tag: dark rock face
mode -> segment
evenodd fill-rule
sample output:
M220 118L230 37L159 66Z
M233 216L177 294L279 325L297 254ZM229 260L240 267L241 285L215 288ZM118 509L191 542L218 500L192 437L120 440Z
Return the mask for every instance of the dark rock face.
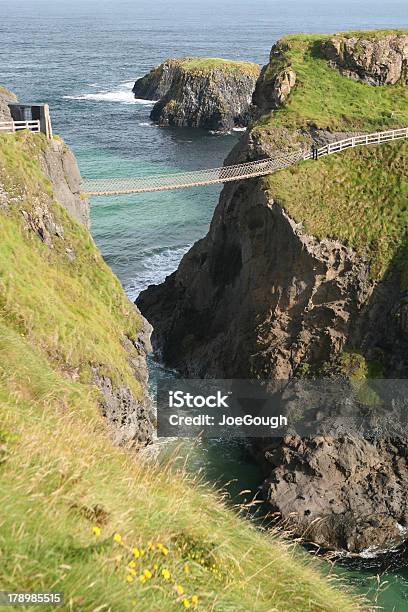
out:
M145 392L141 399L136 399L128 385L118 387L114 385L109 377L100 373L97 368L93 368L93 381L102 393L101 412L111 426L113 437L116 443L122 445L131 443L141 447L152 442L154 431L154 417L147 391L148 379L148 373L146 361L146 357L151 348L150 342L151 326L142 318L143 325L134 339L126 337L124 341L124 347L129 355L129 360L135 377L141 384ZM134 357L135 347L139 357Z
M190 376L251 377L275 377L284 379L290 377L300 362L310 360L317 362L325 362L343 348L349 329L349 320L355 316L370 290L366 268L350 250L334 240L319 241L303 234L294 221L260 190L255 180L252 185L228 186L224 190L207 237L197 243L183 259L177 272L169 277L165 283L142 292L137 304L154 327L153 342L167 364Z
M280 107L285 103L297 81L297 75L287 58L288 47L286 43L278 42L271 49L269 64L263 67L253 95L253 102L256 106L258 116Z
M345 76L365 82L372 85L383 85L408 84L408 35L402 35L389 34L381 37L372 38L361 36L346 37L338 36L328 41L323 47L324 54Z
M171 88L175 75L175 69L178 61L169 59L159 66L153 69L147 74L136 81L132 91L137 99L138 98L148 100L159 100L165 96Z
M287 436L281 441L276 441L263 449L262 460L272 467L271 474L264 483L265 495L273 509L285 517L291 517L290 525L308 541L312 541L325 548L343 549L354 552L370 549L383 550L402 541L406 536L408 525L408 491L406 485L408 470L406 460L408 449L408 441L404 439L381 439L377 441L369 441L359 437L337 438L323 436L303 440L297 436Z
M189 127L219 130L229 130L236 126L247 126L252 116L252 95L260 69L254 64L209 60L209 66L197 67L193 58L184 60L169 60L135 83L133 90L136 97L158 100L151 113L151 119L162 126Z

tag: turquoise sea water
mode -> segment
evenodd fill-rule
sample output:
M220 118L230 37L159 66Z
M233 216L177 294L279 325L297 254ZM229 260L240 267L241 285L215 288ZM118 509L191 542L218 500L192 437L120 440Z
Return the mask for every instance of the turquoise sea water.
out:
M47 101L51 107L54 128L75 150L83 176L98 177L140 175L170 170L219 166L241 134L218 135L200 131L160 129L149 122L150 103L133 99L131 90L134 80L169 56L202 55L266 62L272 43L284 34L298 32L331 32L350 29L407 27L408 15L406 0L264 0L175 0L171 2L139 0L24 0L13 2L0 0L0 83L15 91L22 101ZM159 282L176 268L179 261L190 245L206 233L219 193L217 187L93 200L92 233L106 260L119 277L132 299L148 284ZM235 479L232 494L249 487L255 489L262 476L239 445L224 445L214 442L200 447L192 454L190 465L192 470L202 469L207 480L223 482ZM347 577L363 590L374 589L376 572L383 572L391 587L378 598L387 611L408 609L407 554L402 551L379 560L364 560L347 569ZM152 364L152 378L159 366Z

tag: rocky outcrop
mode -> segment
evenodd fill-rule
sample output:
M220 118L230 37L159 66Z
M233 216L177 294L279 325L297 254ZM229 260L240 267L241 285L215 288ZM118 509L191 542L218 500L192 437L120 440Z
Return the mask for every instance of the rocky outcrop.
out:
M354 253L335 240L318 240L305 234L280 206L259 189L255 180L252 185L226 186L206 238L198 242L183 259L177 272L168 278L164 284L149 289L141 294L138 303L142 311L154 327L154 342L165 362L189 376L276 378L285 379L293 375L298 365L303 361L326 362L344 346L348 334L350 320L355 316L370 291L367 268Z
M93 382L101 392L102 398L100 403L101 413L109 422L115 443L121 445L131 443L140 446L144 446L152 441L154 432L153 424L155 420L147 390L148 386L148 372L146 359L147 355L151 350L150 337L152 329L146 320L141 317L141 326L134 338L125 336L123 346L128 355L134 376L139 382L144 391L142 398L136 398L129 385L124 384L119 386L113 383L112 379L104 373L99 371L97 367L93 367Z
M207 236L196 243L183 258L177 271L164 282L141 293L137 303L154 328L153 344L159 358L188 377L286 379L302 375L308 371L345 376L355 376L353 363L340 372L335 365L350 347L356 347L364 363L381 361L381 376L408 377L408 335L406 293L401 263L406 254L406 240L381 279L374 279L368 258L329 233L318 237L290 214L261 178L224 186ZM406 468L406 440L383 436L378 439L333 434L301 440L295 434L282 440L259 440L253 447L268 476L264 486L265 496L273 509L290 524L295 533L328 548L359 552L368 547L381 548L392 546L404 537L408 526L408 498L404 483ZM311 122L297 129L286 127L283 121L275 124L272 118L247 131L226 161L228 165L272 156L280 152L320 145L347 135L319 129ZM261 116L283 105L296 81L286 60L285 43L278 43L273 50L270 64L262 72L254 98ZM326 196L311 188L314 199ZM306 200L300 210L308 210Z
M405 540L408 530L408 491L406 485L408 471L406 459L408 451L408 441L402 438L391 439L367 440L357 436L339 437L321 436L303 440L298 436L287 436L282 440L273 441L262 449L261 460L270 474L264 483L264 494L274 510L287 519L290 526L303 538L325 548L348 551L353 553L365 550L384 550Z
M297 75L291 64L287 54L289 48L287 43L283 42L278 42L272 48L270 55L269 62L262 70L254 92L253 99L257 112L258 116L279 108L285 103L297 81Z
M39 160L43 171L50 180L52 184L55 196L59 203L79 222L89 228L90 224L90 203L83 194L81 190L81 177L76 159L70 148L61 139L53 139L40 152Z
M343 75L376 86L383 85L408 84L408 34L394 34L390 33L381 35L369 36L362 35L348 36L339 35L327 41L322 47L324 55L331 61L332 65L340 69Z
M306 364L318 369L335 360L348 344L359 347L370 361L382 355L386 376L408 376L408 339L406 295L401 287L401 279L393 267L382 283L376 285L370 277L367 263L336 239L318 239L308 234L255 181L225 187L207 236L193 246L178 268L162 285L151 287L141 294L137 304L154 327L153 343L159 356L169 365L188 377L287 379L302 372ZM406 468L406 440L381 438L377 441L359 437L335 436L300 440L299 436L289 436L282 440L253 440L256 456L268 475L262 490L273 511L278 513L300 537L331 549L359 552L369 547L382 549L393 545L405 537L408 515L408 492L404 484Z
M11 114L8 105L10 103L17 102L17 96L13 93L9 91L5 88L0 86L0 122L9 121L11 120Z
M190 127L217 130L229 130L236 126L240 127L248 125L251 119L251 105L252 95L259 72L259 68L256 64L204 58L186 58L181 60L168 60L141 79L136 82L133 91L136 98L159 99L151 113L151 119L163 126Z

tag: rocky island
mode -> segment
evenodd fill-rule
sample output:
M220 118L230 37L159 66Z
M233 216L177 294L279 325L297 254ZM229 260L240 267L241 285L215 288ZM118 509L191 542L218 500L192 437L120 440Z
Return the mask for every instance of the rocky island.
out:
M207 236L196 243L183 258L177 271L161 285L148 287L136 302L154 328L153 343L157 354L170 366L188 377L284 379L299 377L338 376L349 380L373 377L406 378L408 374L407 239L406 178L408 174L408 145L403 141L374 148L353 149L338 156L305 163L269 177L225 184ZM268 64L263 68L254 93L257 119L226 160L226 165L270 157L279 152L325 144L355 134L408 126L407 32L376 31L328 36L290 35L273 46ZM408 528L407 439L368 439L334 435L303 439L292 435L280 440L258 440L252 448L265 469L264 497L296 533L324 547L358 553L367 548L381 550L403 540Z
M136 98L158 100L151 112L151 119L163 126L190 127L217 130L229 130L235 127L246 127L252 118L252 96L259 73L259 65L248 62L241 62L209 58L193 57L180 59L169 59L136 82L132 91Z

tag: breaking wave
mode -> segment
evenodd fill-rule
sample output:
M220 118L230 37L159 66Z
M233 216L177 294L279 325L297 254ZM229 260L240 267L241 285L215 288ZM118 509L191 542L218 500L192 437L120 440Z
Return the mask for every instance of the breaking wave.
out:
M96 92L89 92L76 95L70 95L64 96L64 99L88 101L95 101L114 102L124 104L134 104L150 106L154 105L155 101L134 98L132 90L135 81L128 81L118 85L118 86L111 90L104 90ZM91 83L90 87L94 87L95 85Z
M127 294L131 300L135 300L141 292L150 285L162 283L168 275L174 272L177 268L179 263L183 256L189 249L191 245L174 248L165 248L144 257L143 262L143 268L136 278L129 282L125 288Z

